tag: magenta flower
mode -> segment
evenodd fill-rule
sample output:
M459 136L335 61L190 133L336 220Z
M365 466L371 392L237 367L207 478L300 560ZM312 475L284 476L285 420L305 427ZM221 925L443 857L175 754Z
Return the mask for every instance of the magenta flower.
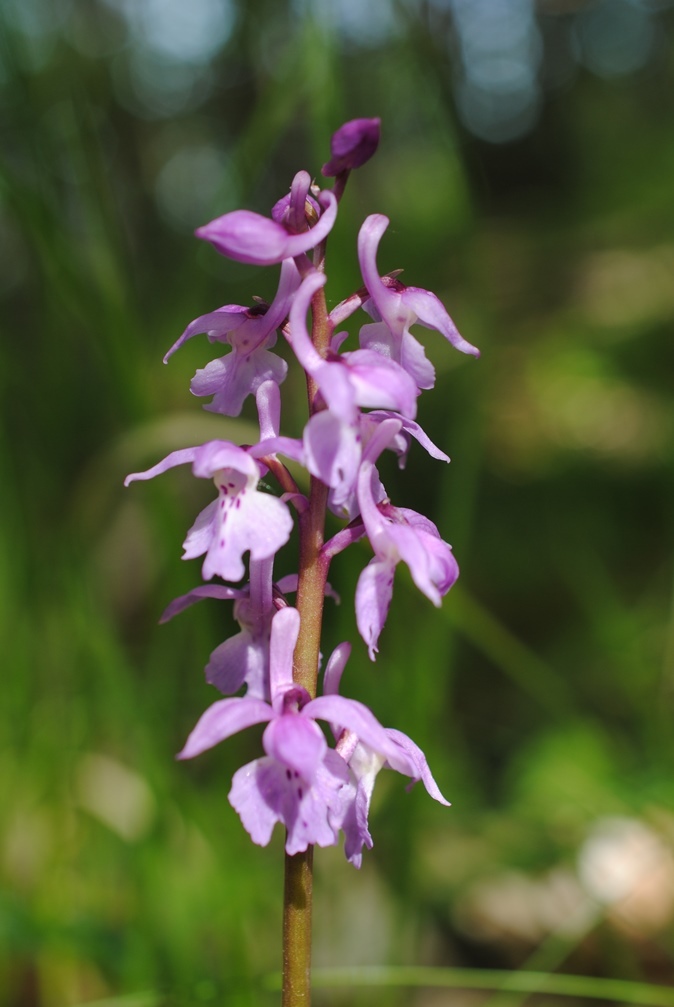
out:
M205 670L206 680L226 696L235 693L245 683L247 687L246 696L261 699L269 699L268 667L269 663L269 640L272 618L276 611L274 593L276 589L279 604L283 603L283 590L296 590L297 577L284 578L275 589L272 583L273 558L259 561L250 560L250 583L241 589L217 584L203 585L174 600L162 614L160 622L166 622L188 607L206 598L234 600L234 617L240 627L240 632L228 638L212 652Z
M337 750L348 764L357 782L356 795L343 827L345 834L345 856L357 868L361 867L363 846L372 849L373 843L368 824L369 809L376 776L382 768L391 768L412 777L409 787L421 780L430 796L441 804L449 805L436 784L423 752L406 734L393 729L384 729L389 744L397 746L397 758L391 762L387 755L364 742L351 730L342 728L338 723L332 723L331 728L338 741ZM336 648L326 665L323 688L324 695L331 696L338 693L342 673L351 651L351 644L343 643Z
M199 396L214 395L212 402L204 407L208 410L230 416L239 416L247 395L254 394L264 381L271 380L278 384L282 384L287 372L287 363L269 350L276 342L278 329L287 316L293 295L299 284L300 277L293 260L283 261L278 290L271 305L267 308L259 305L251 309L237 305L227 305L192 321L164 358L165 364L175 351L196 334L206 333L209 341L229 344L232 352L208 363L204 369L197 370L190 387L193 394Z
M377 775L383 768L396 769L389 758L362 742L346 729L341 736L336 749L347 762L356 780L356 797L351 806L350 813L343 825L346 858L357 868L361 867L363 846L371 849L373 844L368 821L371 799ZM403 773L412 777L409 787L420 780L431 797L445 806L450 806L436 784L423 751L404 733L393 729L386 729L387 741L397 747L399 760L406 760L410 768Z
M359 415L359 440L362 460L369 458L374 461L385 447L391 450L398 456L398 464L401 469L405 467L412 437L416 439L434 459L450 462L449 457L434 444L419 424L396 413L386 410L374 410ZM328 504L332 512L351 521L360 514L356 490L357 471L350 486L343 484L336 490L331 490ZM372 492L376 503L382 502L387 495L379 479L377 469L373 467Z
M380 214L374 214L367 217L359 232L358 252L362 275L371 299L363 305L375 322L361 327L360 338L361 346L375 351L399 363L413 378L420 389L432 388L435 382L435 370L426 357L423 347L409 331L410 325L417 323L440 332L453 346L462 352L479 356L479 351L462 338L438 297L429 291L414 287L407 287L393 277L380 277L376 259L379 242L389 223L388 218Z
M377 118L360 118L346 122L334 133L331 139L331 160L322 167L322 174L327 177L335 176L345 171L358 168L368 161L375 153L379 144L381 119Z
M386 731L363 704L337 695L327 695L311 700L305 690L292 682L293 654L299 631L299 612L289 607L280 610L272 619L270 649L270 674L271 704L246 696L217 701L200 718L178 758L192 758L246 727L267 722L262 741L266 755L239 769L234 775L229 799L255 843L265 846L269 841L275 824L280 821L287 829L286 852L292 854L303 851L311 844L328 846L337 844L339 831L348 819L354 829L353 803L356 797L356 784L343 757L328 747L323 733L316 723L317 719L326 720L346 730L401 773L416 778L417 767L414 760Z
M294 351L304 369L314 378L327 409L316 412L305 426L303 443L307 468L333 490L333 504L339 508L353 489L362 452L359 422L359 407L377 407L396 410L411 418L416 414L417 388L412 378L397 363L369 350L359 350L338 355L333 348L325 360L313 346L306 328L306 316L312 296L326 283L324 274L314 271L304 279L295 297L290 313L290 340ZM336 336L333 345L341 343L341 334Z
M357 492L362 521L375 554L374 558L361 573L356 590L356 612L358 629L368 646L370 657L374 661L378 639L386 619L392 596L395 567L401 560L405 562L417 587L437 606L456 580L459 570L450 545L442 540L436 527L429 519L409 509L395 507L388 503L376 503L372 491L373 478L376 471L371 461L365 461L360 469Z
M275 497L256 490L263 470L247 450L225 441L213 440L201 446L173 452L155 466L145 471L127 476L125 485L137 480L146 480L177 466L191 461L195 477L212 478L218 490L218 497L199 514L183 544L184 551L183 560L206 554L202 569L204 579L209 580L216 574L228 581L238 582L244 575L243 554L249 550L253 561L271 558L287 541L292 528L292 518L285 503Z
M249 565L250 581L245 587L238 588L217 584L202 585L172 601L161 616L160 623L166 622L195 603L207 598L234 601L234 617L241 631L224 641L212 652L205 670L206 680L225 695L232 695L245 683L247 697L270 700L269 669L269 645L272 620L276 612L287 605L285 595L297 591L297 574L286 575L277 582L272 582L273 559L259 561L251 560ZM326 584L326 595L339 602L339 597L330 584Z
M221 254L240 262L261 265L271 265L302 254L316 247L329 233L335 221L337 212L337 199L328 189L318 195L318 202L324 211L313 227L308 228L304 209L311 179L307 173L302 171L295 176L293 187L296 191L294 202L302 207L301 222L297 213L289 213L287 220L277 221L246 210L238 210L228 213L197 229L195 235L210 242Z

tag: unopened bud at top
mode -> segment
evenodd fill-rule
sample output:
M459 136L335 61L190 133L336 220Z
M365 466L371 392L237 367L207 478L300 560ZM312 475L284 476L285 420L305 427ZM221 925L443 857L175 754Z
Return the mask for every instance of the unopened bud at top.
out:
M360 167L372 157L377 149L380 137L380 118L360 118L345 122L333 135L331 141L331 160L322 167L322 174L327 177L335 176L345 171Z

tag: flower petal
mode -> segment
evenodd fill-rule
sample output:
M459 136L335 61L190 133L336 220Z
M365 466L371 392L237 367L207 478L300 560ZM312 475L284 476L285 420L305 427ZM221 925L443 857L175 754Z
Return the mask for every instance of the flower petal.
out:
M184 610L204 598L213 598L223 600L235 600L246 595L246 590L217 584L213 585L202 585L175 599L169 604L162 614L159 620L160 624L165 623Z
M463 339L439 298L432 292L416 287L405 287L401 294L402 303L414 312L417 317L418 322L428 328L437 330L457 349L465 353L479 357L481 352L474 346Z
M210 340L226 340L228 333L245 323L248 316L249 309L239 305L227 305L205 314L193 320L186 328L178 339L164 356L163 361L166 364L171 356L187 341L197 334L207 333Z
M313 415L305 427L303 443L307 469L326 485L340 490L339 499L334 501L338 507L351 490L355 482L361 457L358 426L344 422L329 410L324 410Z
M415 776L415 764L403 749L390 738L386 730L363 703L338 695L325 695L312 700L304 708L302 716L323 719L346 728L358 737L359 742L376 753L384 760L388 761L393 768L405 775Z
M263 737L263 747L268 755L299 775L307 784L312 782L327 750L327 743L321 730L315 722L301 713L286 713L275 718L265 730Z
M414 782L421 780L430 796L443 805L450 806L450 802L446 800L440 791L431 773L425 756L421 749L405 734L395 729L386 729L390 739L401 748L414 767Z
M270 686L272 703L277 709L277 700L281 699L280 708L282 708L282 693L293 686L293 664L294 652L300 629L300 616L298 610L289 606L279 610L274 616L271 622L270 651Z
M387 617L392 597L395 562L386 560L382 561L375 557L361 573L357 584L355 600L357 627L368 648L370 659L374 660L378 650L377 643Z
M271 706L262 700L245 697L235 697L217 701L206 710L189 736L184 747L176 758L183 759L192 758L238 732L252 725L269 721L274 716Z
M299 234L290 234L284 225L261 215L247 210L237 210L226 214L197 229L195 235L210 242L221 254L240 262L261 265L272 265L301 254L313 248L325 238L333 226L337 212L337 201L330 190L320 193L319 200L324 210L317 223L311 229Z
M327 751L324 763L319 767L312 787L293 774L288 780L287 769L270 758L261 758L237 771L234 776L229 799L255 843L265 845L269 842L275 822L282 822L287 829L286 852L290 855L306 850L309 845L327 846L336 845L339 838L339 830L355 797L355 787L346 764L334 751Z
M212 653L205 670L206 680L226 696L236 692L245 681L247 685L246 698L265 699L265 677L267 669L269 650L267 639L255 637L247 628L223 641Z
M237 582L244 576L243 554L249 551L253 559L260 560L273 556L289 538L293 523L288 507L279 498L257 491L249 486L241 489L234 498L226 500L221 497L216 501L217 518L212 527L210 540L203 566L203 577L208 580L216 574L228 581Z
M159 474L163 473L169 469L189 462L193 462L199 448L193 447L179 450L172 452L161 461L149 469L142 472L129 474L124 481L124 485L128 486L131 482L148 480Z

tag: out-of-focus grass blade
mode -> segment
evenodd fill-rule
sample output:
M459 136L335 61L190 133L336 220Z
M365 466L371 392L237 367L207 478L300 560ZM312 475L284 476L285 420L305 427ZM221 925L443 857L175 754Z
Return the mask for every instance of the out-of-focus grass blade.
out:
M84 1004L79 1005L79 1007L157 1007L166 1002L164 996L154 991L145 991L136 993L120 995L88 1002Z
M342 969L315 969L312 974L314 988L357 986L380 987L443 987L455 989L505 989L516 992L582 997L635 1005L639 1007L674 1007L674 988L615 979L548 973L454 968L394 967L362 967ZM276 988L280 988L280 976L275 976L270 980Z
M557 717L563 717L569 713L573 706L570 692L561 676L543 660L518 639L514 634L463 587L455 588L440 610L459 632L534 699Z

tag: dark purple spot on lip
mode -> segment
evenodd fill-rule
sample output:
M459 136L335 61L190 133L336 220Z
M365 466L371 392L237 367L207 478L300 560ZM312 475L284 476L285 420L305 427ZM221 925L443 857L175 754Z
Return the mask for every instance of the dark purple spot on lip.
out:
M238 510L239 509L241 505L241 501L240 498L237 498L235 502L235 506Z
M224 548L225 544L225 540L223 537L220 541L220 544L221 548Z
M300 787L299 786L297 791L299 799L302 800L303 796L303 789Z
M292 777L291 771L288 769L286 769L286 776L289 781Z

